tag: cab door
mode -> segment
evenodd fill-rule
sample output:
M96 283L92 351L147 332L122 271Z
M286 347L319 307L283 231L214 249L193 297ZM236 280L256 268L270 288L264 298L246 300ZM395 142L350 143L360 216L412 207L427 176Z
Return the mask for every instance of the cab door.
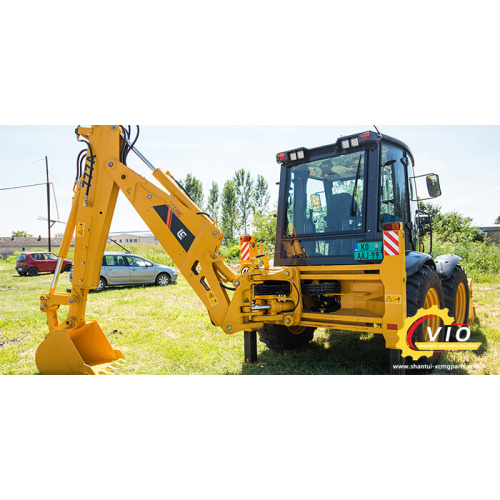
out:
M382 224L393 222L402 222L405 233L405 238L406 250L416 250L416 233L412 219L414 219L414 215L410 213L409 178L408 180L409 164L409 160L405 152L401 149L389 144L382 143L380 175L379 208L379 231L382 231Z

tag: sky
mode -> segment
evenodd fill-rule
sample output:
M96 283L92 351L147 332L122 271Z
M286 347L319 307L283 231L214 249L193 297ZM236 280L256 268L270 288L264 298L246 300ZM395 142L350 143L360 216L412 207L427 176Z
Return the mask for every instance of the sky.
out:
M241 168L249 171L255 179L259 173L269 182L272 206L277 202L280 169L274 158L279 151L302 147L314 147L335 142L341 136L374 129L370 124L334 126L142 126L137 148L154 166L171 172L178 180L191 173L202 181L206 199L213 180L221 186ZM416 174L437 173L440 177L443 195L434 201L446 211L457 211L472 218L476 225L491 225L500 213L500 172L497 152L500 141L500 126L379 126L381 132L401 140L409 146L415 158ZM46 182L45 155L48 159L50 181L54 184L56 199L51 195L51 218L66 222L70 210L77 153L83 148L74 135L75 126L0 126L0 189ZM0 209L4 216L0 220L0 236L10 236L13 231L23 230L36 236L47 236L47 222L38 218L47 217L46 186L0 191ZM125 198L120 195L111 229L112 232L147 230L146 226ZM149 170L132 152L128 164L146 178L154 181ZM57 222L52 230L52 235L63 232L65 225Z

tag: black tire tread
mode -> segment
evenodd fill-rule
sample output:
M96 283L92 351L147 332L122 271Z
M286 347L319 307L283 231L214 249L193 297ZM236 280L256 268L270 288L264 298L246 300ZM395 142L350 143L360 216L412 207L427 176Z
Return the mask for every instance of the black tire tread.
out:
M293 334L285 325L265 324L264 327L258 330L260 341L264 343L268 348L274 351L281 352L289 350L293 350L309 343L313 339L316 328L308 327L300 334Z

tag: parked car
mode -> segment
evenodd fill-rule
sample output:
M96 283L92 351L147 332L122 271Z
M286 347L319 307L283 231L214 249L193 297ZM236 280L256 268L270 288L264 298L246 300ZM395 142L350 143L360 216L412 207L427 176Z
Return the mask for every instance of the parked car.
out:
M54 254L50 252L24 252L18 255L16 265L16 269L20 276L24 276L26 275L35 276L39 273L47 272L54 273L57 265L58 257ZM71 271L74 262L64 259L61 269L61 272L67 272Z
M97 290L99 292L103 290L108 286L135 285L155 284L158 286L165 286L176 283L179 275L171 268L167 266L155 263L136 255L123 252L105 252L103 258L99 283ZM70 275L70 282L72 279L72 272Z

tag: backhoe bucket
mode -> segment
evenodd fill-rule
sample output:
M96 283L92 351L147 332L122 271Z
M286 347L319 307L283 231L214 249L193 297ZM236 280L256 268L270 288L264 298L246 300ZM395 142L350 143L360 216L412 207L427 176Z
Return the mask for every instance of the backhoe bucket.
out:
M65 330L55 330L48 334L44 341L40 345L36 353L36 363L40 372L45 375L94 374L103 374L117 360L125 356L118 350L114 350L96 321L91 321L81 327Z

